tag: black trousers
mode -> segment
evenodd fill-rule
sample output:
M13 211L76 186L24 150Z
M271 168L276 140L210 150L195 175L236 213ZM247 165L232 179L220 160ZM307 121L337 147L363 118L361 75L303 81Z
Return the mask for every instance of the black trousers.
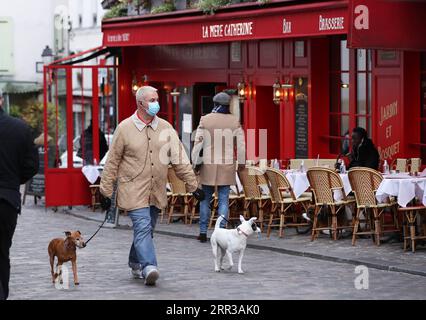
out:
M0 199L0 300L5 300L8 298L9 292L10 264L9 255L10 248L12 244L12 240L16 226L17 222L17 217L18 213L16 209L3 199Z

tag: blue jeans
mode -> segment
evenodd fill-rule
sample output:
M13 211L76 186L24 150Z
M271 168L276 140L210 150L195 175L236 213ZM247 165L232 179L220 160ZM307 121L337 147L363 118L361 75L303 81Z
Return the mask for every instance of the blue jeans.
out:
M129 216L132 220L134 233L134 239L130 250L129 259L129 267L133 269L138 269L143 270L148 266L157 266L157 262L153 240L153 234L159 213L161 210L153 206L149 208L143 208L132 211L129 212Z
M205 199L200 204L200 233L205 233L206 235L211 212L210 205L215 187L211 186L203 185L202 188L205 194ZM226 219L228 218L229 204L229 200L230 186L218 186L218 215L223 215ZM226 220L223 220L220 227L224 228L226 224Z

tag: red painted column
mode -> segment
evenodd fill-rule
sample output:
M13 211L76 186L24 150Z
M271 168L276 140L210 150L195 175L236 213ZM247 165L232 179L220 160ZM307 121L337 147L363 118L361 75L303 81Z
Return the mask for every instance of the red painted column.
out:
M99 135L99 97L98 74L98 68L93 68L92 71L92 125L92 135L93 139L92 143L93 147L93 157L94 163L100 164L100 160L99 140L100 142Z

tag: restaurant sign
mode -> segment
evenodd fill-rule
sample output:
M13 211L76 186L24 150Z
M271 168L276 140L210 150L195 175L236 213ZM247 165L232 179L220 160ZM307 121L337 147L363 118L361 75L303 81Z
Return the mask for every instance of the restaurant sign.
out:
M396 158L401 151L402 129L401 123L402 119L400 100L400 81L399 77L384 77L378 82L377 91L377 107L378 125L377 142L379 154L381 159L391 161Z
M219 13L212 16L200 16L169 19L148 20L144 21L116 23L103 23L104 46L156 45L197 43L265 39L341 34L347 33L348 27L347 10L345 6L335 7L322 7L303 11L289 10L290 7L254 10L240 13Z

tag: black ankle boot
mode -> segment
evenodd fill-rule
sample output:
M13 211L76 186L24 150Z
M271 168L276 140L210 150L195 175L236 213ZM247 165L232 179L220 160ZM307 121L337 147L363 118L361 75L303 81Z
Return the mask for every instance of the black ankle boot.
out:
M207 234L201 233L200 234L197 238L197 240L198 240L202 243L208 242L207 241Z

